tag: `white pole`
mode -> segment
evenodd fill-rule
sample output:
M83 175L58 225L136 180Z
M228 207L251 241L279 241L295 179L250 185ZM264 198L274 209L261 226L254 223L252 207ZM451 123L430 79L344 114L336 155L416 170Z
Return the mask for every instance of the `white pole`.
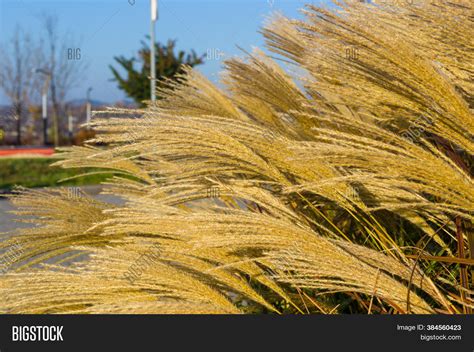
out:
M152 21L156 21L158 18L158 4L157 0L151 0L151 19Z
M86 119L86 123L89 124L91 119L91 104L88 100L86 108L87 112ZM91 126L87 126L88 130L90 127Z
M73 131L73 117L74 116L70 115L68 117L68 130L71 135Z
M68 131L70 143L73 144L73 117L69 112L68 121Z
M45 146L46 146L48 142L47 137L47 89L46 87L43 91L42 98L42 110L43 130L43 142Z
M36 73L41 73L47 76L46 77L42 91L42 108L43 130L43 140L45 145L47 145L48 141L47 140L47 92L49 87L49 83L51 78L51 72L48 71L44 69L42 69L38 68L33 71Z
M89 124L91 120L91 109L90 92L92 91L92 87L89 87L87 91L87 95L86 110L86 117L87 129L91 129L90 128Z
M42 117L43 119L47 119L47 93L45 92L43 92L42 97Z
M151 0L151 38L150 55L151 77L151 100L153 103L156 99L156 61L155 55L156 57L155 48L155 23L158 17L158 9L157 0Z

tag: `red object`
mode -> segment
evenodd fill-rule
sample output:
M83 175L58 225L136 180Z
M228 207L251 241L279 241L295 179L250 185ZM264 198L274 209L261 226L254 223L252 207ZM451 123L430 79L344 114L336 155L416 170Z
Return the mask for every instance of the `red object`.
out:
M0 149L0 157L3 156L12 156L25 154L32 155L44 155L49 156L54 154L54 148L10 148L8 149Z

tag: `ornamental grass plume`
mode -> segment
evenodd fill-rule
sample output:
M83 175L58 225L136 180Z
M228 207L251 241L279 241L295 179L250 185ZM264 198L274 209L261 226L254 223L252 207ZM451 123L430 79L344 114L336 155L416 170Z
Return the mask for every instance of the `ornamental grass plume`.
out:
M56 165L66 168L99 168L115 175L104 184L103 193L120 197L124 201L114 205L85 196L71 198L65 190L21 190L10 199L35 227L5 235L0 245L5 254L11 246L22 246L0 281L1 310L10 313L376 313L470 313L474 307L472 287L474 198L472 172L474 145L473 93L474 55L472 2L464 0L398 2L376 1L369 3L348 0L330 9L307 5L304 20L292 20L276 14L261 31L274 58L259 50L227 61L221 89L188 67L177 82L169 81L160 93L165 98L138 110L111 109L94 119L91 126L98 134L84 146L65 149Z

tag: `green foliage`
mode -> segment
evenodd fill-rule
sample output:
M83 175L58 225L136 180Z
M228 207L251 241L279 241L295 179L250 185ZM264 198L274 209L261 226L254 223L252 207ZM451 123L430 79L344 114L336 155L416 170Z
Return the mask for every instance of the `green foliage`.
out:
M138 104L144 106L143 101L149 99L150 91L150 48L145 41L141 41L142 46L138 53L137 57L127 58L123 56L113 57L125 72L126 76L122 76L114 66L109 66L114 76L113 80L118 82L118 87L122 90ZM192 67L203 63L204 56L198 56L194 50L187 54L183 51L175 52L176 41L170 39L166 46L159 43L155 43L156 53L156 64L157 88L161 87L163 79L169 78L173 78L178 74L183 72L183 64ZM140 66L138 69L136 63Z
M65 169L58 167L49 167L57 159L47 158L9 158L0 160L0 189L11 189L15 186L32 187L65 186L72 186L97 184L111 176L110 174L97 174L84 177L76 178L63 182L59 183L60 180L93 171L90 169Z

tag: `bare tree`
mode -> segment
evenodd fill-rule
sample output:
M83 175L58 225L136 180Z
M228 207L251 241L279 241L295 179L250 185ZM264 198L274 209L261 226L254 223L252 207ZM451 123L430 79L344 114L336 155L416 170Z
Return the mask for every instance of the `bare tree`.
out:
M72 36L67 34L62 37L59 36L58 23L57 16L45 15L42 19L45 37L42 41L42 51L39 56L43 62L42 69L49 73L50 85L50 93L52 104L53 114L53 132L54 144L58 146L61 125L64 124L64 115L66 99L69 92L79 81L84 74L86 65L80 54L80 50L79 46Z
M22 116L25 110L26 104L30 90L30 83L32 79L33 62L32 57L33 45L30 37L17 25L14 34L9 43L0 51L0 87L11 101L13 108L13 118L16 119L17 138L16 143L20 146L21 140Z

